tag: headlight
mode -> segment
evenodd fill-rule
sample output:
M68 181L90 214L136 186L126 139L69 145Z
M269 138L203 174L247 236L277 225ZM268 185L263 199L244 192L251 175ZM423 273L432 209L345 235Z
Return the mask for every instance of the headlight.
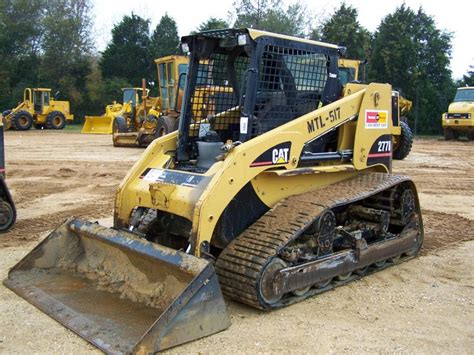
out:
M238 45L241 46L246 45L247 43L247 35L245 34L242 34L238 35Z
M181 49L184 54L188 54L190 52L188 43L181 43Z

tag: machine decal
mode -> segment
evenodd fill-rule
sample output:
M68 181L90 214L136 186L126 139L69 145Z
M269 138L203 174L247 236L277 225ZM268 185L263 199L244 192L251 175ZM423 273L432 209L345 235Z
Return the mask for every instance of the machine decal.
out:
M368 155L367 165L383 164L389 167L391 166L392 154L393 147L392 140L392 135L382 135L376 140L372 146Z
M311 133L321 129L325 127L326 126L326 122L333 123L338 121L341 119L340 108L341 107L338 107L333 110L328 111L328 116L325 117L321 116L314 117L307 121L307 127L308 133Z
M384 129L388 128L388 111L386 110L366 110L365 113L365 127L369 129Z
M161 182L170 184L186 186L195 187L203 180L204 176L200 175L185 173L180 172L176 171L165 170L161 169L147 168L141 175L139 178L145 181L156 182Z
M285 142L277 145L269 149L263 153L256 159L254 161L249 167L254 167L274 165L287 164L290 158L291 142Z

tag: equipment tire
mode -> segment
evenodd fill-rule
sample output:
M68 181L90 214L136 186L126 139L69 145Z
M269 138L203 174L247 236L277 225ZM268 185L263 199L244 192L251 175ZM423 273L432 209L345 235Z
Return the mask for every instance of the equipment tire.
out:
M113 121L113 132L112 136L113 140L113 144L116 148L118 146L117 143L116 136L117 134L127 132L127 123L126 119L122 116L116 116Z
M158 120L157 125L155 131L155 138L158 138L172 132L177 129L177 122L178 120L174 118L166 116L162 116L158 118Z
M413 134L409 126L406 122L400 121L401 134L399 138L398 137L398 142L397 147L394 148L393 155L393 159L402 160L407 157L411 150L413 142Z
M24 110L20 110L15 113L14 114L12 120L12 126L15 130L24 131L29 130L33 124L33 119L32 115L28 112Z
M12 226L15 222L16 218L16 214L14 209L9 202L2 200L0 200L0 233L4 233L8 231Z
M2 112L3 117L5 117L11 113L11 110L6 110Z
M58 130L64 128L66 124L66 119L63 113L59 111L52 111L47 115L45 123L45 128L50 129L54 129Z
M449 128L444 128L444 137L446 141L453 140L454 138L454 134L453 130L452 130Z
M127 124L126 119L122 116L116 116L113 123L113 132L116 133L120 133L127 132Z

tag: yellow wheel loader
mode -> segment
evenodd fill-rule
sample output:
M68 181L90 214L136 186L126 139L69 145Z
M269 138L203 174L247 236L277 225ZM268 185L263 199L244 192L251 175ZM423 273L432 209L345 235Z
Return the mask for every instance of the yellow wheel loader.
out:
M123 99L122 103L115 102L106 106L106 111L104 115L100 116L86 116L84 125L81 132L82 133L101 134L111 134L114 130L114 122L118 117L119 125L124 130L132 125L135 126L138 117L143 116L145 112L148 113L151 109L153 114L157 112L157 98L148 98L148 94L149 90L145 88L138 88L122 88ZM143 96L148 99L145 103L145 109L142 102Z
M408 120L405 115L412 109L412 102L395 92L395 95L399 96L399 109L398 116L400 120L400 124L395 125L393 136L393 159L402 160L407 157L412 147L414 135L408 124ZM353 59L339 58L338 62L339 68L339 76L341 84L345 85L350 82L365 82L365 66L368 62L366 60L362 61ZM359 73L363 71L363 76Z
M4 111L2 115L2 120L6 129L12 128L20 131L28 130L33 126L38 129L62 129L66 126L66 121L72 122L74 117L70 112L70 108L69 101L59 101L51 98L51 89L41 88L26 88L24 91L24 99L18 106L11 110Z
M449 105L448 112L442 115L442 125L444 132L444 136L446 140L458 139L460 135L465 134L469 140L474 140L474 87L462 87L457 89L453 102Z
M5 233L12 227L16 220L16 210L14 202L8 187L5 180L6 171L5 170L5 158L4 135L4 126L2 121L0 119L0 233Z
M222 295L262 310L276 309L343 285L416 256L423 242L423 224L415 185L408 177L392 174L393 135L398 127L398 101L389 84L346 84L344 95L338 77L338 46L250 29L227 29L200 33L181 38L183 50L191 53L178 130L153 141L120 184L116 196L113 228L108 228L72 217L48 236L9 272L5 285L37 307L107 353L152 353L226 329L230 324ZM192 109L195 102L215 105L214 114ZM216 85L221 88L217 97L204 96L207 85Z
M87 116L81 133L113 134L113 141L115 146L146 146L153 139L171 132L177 128L178 107L180 107L182 92L184 87L185 75L188 65L188 59L184 56L173 55L164 57L155 60L157 67L160 96L156 98L148 98L148 90L141 88L131 88L123 89L123 104L116 103L106 106L106 113L101 116ZM143 98L147 104L144 110L142 103Z
M134 117L129 118L125 125L114 119L113 132L113 140L114 146L137 147L142 147L146 146L154 139L167 134L177 129L177 121L179 114L178 107L180 107L185 81L185 77L188 66L188 58L184 56L172 55L155 60L157 67L158 77L158 81L160 96L156 98L153 107L149 111L142 109L141 113L137 112ZM142 96L143 107L145 108L148 97Z

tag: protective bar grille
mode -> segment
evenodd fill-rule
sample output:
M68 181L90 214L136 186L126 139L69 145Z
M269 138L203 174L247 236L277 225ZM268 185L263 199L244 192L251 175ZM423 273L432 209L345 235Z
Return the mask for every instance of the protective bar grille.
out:
M198 138L210 139L206 136L212 126L213 130L217 132L220 140L224 142L228 139L238 140L240 118L241 114L239 104L238 93L243 75L248 66L249 59L244 52L239 53L231 52L229 54L225 53L213 53L208 60L203 60L199 61L197 76L187 112L192 116L190 122L193 123L189 136L196 139Z
M260 63L258 81L258 89L254 114L256 118L251 135L253 137L259 135L316 109L322 104L328 75L329 57L323 54L302 50L273 45L267 45L264 50L263 57Z

